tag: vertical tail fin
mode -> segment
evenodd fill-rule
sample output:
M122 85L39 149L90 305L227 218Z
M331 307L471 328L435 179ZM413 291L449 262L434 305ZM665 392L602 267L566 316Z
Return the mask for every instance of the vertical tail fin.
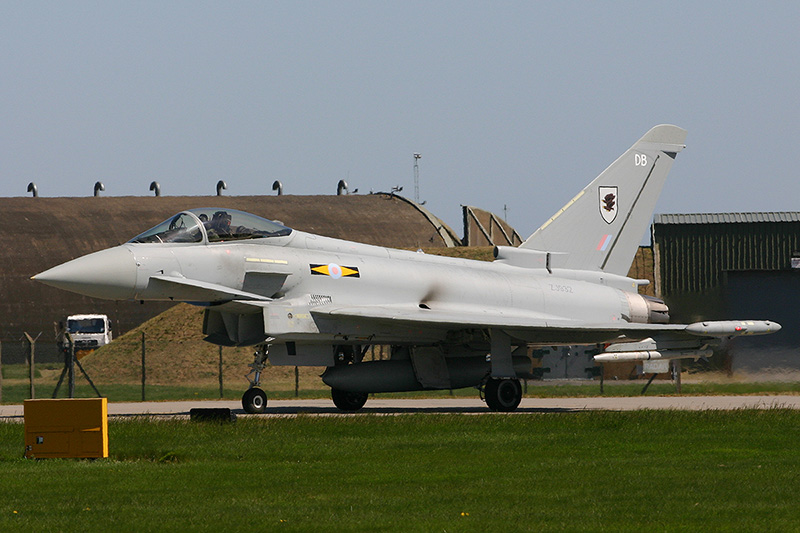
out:
M672 125L655 126L526 240L520 247L550 252L565 253L562 267L580 270L600 270L622 275L627 274L640 242L648 227L665 179L677 154L685 147L686 130Z

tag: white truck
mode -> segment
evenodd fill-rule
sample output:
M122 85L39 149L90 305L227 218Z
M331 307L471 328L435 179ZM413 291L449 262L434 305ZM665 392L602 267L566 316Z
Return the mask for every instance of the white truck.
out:
M112 336L111 325L107 315L99 314L83 314L79 315L72 315L67 317L67 329L73 340L76 351L81 350L93 350L109 343L112 341Z

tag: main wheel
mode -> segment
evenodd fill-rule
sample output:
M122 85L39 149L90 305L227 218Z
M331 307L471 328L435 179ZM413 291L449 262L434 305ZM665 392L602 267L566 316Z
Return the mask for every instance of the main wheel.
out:
M364 406L368 398L368 393L352 392L344 391L333 388L331 390L331 396L336 407L343 411L352 412L357 411Z
M486 404L492 411L509 412L514 411L520 403L522 398L522 389L519 380L515 379L502 379L490 378L486 384L484 390Z
M255 414L264 413L267 405L267 396L265 392L259 388L255 387L252 387L243 394L242 401L243 408L247 414Z

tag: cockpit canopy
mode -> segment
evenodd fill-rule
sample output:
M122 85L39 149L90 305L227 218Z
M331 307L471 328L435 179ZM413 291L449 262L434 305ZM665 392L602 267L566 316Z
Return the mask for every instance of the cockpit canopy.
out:
M278 223L238 210L218 208L198 208L182 212L168 219L149 230L131 239L129 243L192 243L232 241L251 239L256 239L289 235L293 230Z

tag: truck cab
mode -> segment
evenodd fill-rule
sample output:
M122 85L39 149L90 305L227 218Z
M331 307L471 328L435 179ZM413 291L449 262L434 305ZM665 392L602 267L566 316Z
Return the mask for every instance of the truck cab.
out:
M109 343L112 341L112 336L111 325L107 315L99 314L82 314L80 315L72 315L67 317L67 330L72 338L76 350L93 350Z

